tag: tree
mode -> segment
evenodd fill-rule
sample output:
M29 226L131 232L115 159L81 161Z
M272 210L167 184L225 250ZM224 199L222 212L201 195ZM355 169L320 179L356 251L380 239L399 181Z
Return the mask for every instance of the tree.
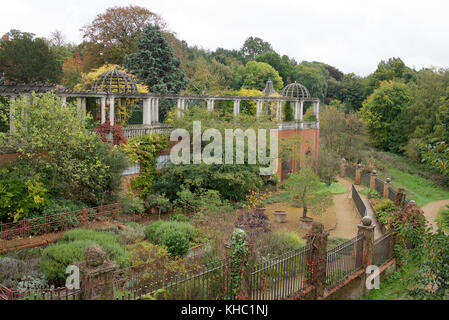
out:
M69 57L69 58L65 60L62 66L63 73L62 84L67 88L72 89L81 81L82 75L82 61L79 53L77 51L73 57Z
M361 79L353 73L345 74L340 85L339 91L336 97L343 102L346 106L349 111L356 111L360 109L362 105L363 99L363 89Z
M329 186L333 183L339 171L340 165L340 158L335 154L328 150L324 147L321 147L320 149L318 161L316 171L321 180Z
M97 67L106 63L123 65L126 55L130 54L136 50L137 40L145 27L149 23L158 25L161 29L165 29L166 24L161 17L145 8L131 5L124 7L115 7L107 9L105 13L99 14L92 22L81 29L83 33L83 37L87 42L86 50L88 54L93 55L96 59L95 67Z
M46 42L40 38L35 38L33 34L21 32L17 30L11 30L0 42L0 73L4 72L6 80L14 82L32 83L35 82L45 82L58 83L62 75L61 64L58 62L56 54L52 52Z
M140 38L138 40L137 51L131 54L126 57L125 67L138 77L142 82L148 86L151 92L158 93L176 93L185 88L186 84L185 75L184 71L180 67L180 61L174 57L173 51L164 37L158 25L147 24L144 28Z
M380 87L373 92L364 102L360 114L363 119L368 131L375 146L387 150L397 152L404 146L407 140L407 136L404 132L405 123L404 122L405 111L411 101L411 96L410 91L406 84L395 81L386 81L381 83Z
M245 62L247 62L251 60L254 60L258 55L268 51L273 51L271 44L268 43L257 37L250 37L245 40L245 41L243 46L240 51L243 58Z
M0 138L0 146L9 146L14 148L21 158L27 159L36 172L46 176L46 188L51 189L53 193L63 194L66 199L79 200L91 205L96 205L117 200L121 185L121 174L127 166L126 156L121 152L102 142L97 135L90 134L85 126L88 119L82 115L78 114L76 106L68 102L67 107L63 106L61 101L53 92L42 94L34 94L29 98L16 99L13 105L14 110L24 110L15 113L13 122L14 130L11 136Z
M274 68L268 64L263 62L251 61L247 63L245 67L239 67L236 72L234 76L234 88L237 89L243 88L250 89L264 90L266 83L270 78L273 82L273 85L276 90L280 91L283 87L284 83L278 72Z
M291 203L296 206L303 209L303 219L310 219L307 217L308 209L312 209L314 213L319 214L325 211L332 201L329 192L322 192L322 185L318 176L309 168L306 167L301 169L300 174L290 174L286 184L286 188L289 193Z
M382 81L401 80L406 83L407 83L415 79L415 71L407 67L403 61L399 58L391 58L386 61L382 60L379 64L375 72L364 80L364 96L366 97L372 94L375 89L379 87Z
M305 86L309 91L312 97L320 98L320 100L324 101L324 99L327 95L327 89L328 87L324 69L319 65L312 63L303 62L295 67L293 79L297 82Z
M279 54L274 51L268 51L258 55L255 60L258 62L263 62L267 63L277 70L284 81L285 84L293 82L292 79L293 79L294 67L296 65L296 61L292 60L287 56L285 55L281 57Z

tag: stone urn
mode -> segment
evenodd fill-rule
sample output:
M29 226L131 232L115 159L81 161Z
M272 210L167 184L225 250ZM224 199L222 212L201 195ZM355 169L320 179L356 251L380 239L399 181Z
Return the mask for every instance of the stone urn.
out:
M312 225L314 221L312 218L305 218L301 217L299 222L299 226L301 230L311 230L312 226Z
M278 223L286 223L287 213L286 211L274 211L275 222L276 221Z
M256 207L255 210L256 213L264 213L266 212L266 208L264 207Z

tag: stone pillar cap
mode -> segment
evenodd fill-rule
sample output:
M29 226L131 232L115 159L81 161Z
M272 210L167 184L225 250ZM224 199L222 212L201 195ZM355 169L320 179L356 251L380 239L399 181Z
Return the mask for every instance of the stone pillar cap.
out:
M386 183L391 183L391 179L389 178L387 178L386 181Z

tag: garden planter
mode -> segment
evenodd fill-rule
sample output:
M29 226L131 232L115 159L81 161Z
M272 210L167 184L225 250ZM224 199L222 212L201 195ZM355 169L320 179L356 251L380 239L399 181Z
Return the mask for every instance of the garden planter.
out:
M312 225L314 220L311 218L300 218L300 223L299 221L300 229L303 230L311 230Z
M260 213L265 213L266 209L266 208L261 207L257 207L256 209L255 207L255 212Z
M287 213L284 211L274 211L275 221L278 223L286 223Z

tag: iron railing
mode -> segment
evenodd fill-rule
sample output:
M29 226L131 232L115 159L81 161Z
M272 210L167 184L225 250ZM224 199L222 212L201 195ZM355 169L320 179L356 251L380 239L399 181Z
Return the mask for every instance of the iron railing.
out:
M371 174L368 172L362 172L361 175L361 184L366 187L369 188L370 188L371 178Z
M384 182L378 178L376 178L375 181L375 188L377 192L381 195L383 195L384 191Z
M362 234L332 249L327 252L326 275L326 287L330 289L336 286L352 274L363 268L362 260L363 254L363 247L364 235Z
M118 203L91 208L70 212L49 215L45 215L41 217L30 219L24 219L18 222L4 223L0 223L0 252L2 252L6 249L14 249L17 250L29 245L29 241L26 243L19 242L14 244L13 248L9 246L7 242L18 238L23 239L55 232L64 231L81 226L93 220L98 216L110 216L119 214L120 208L120 204Z
M114 276L114 298L118 300L143 300L147 299L168 300L226 300L233 299L232 294L232 281L230 269L230 259L226 258L220 262L197 268L194 270L170 276L158 274L158 270L148 270L144 272L137 272L132 268L124 270L119 270Z
M359 193L354 185L352 185L352 198L357 209L357 210L362 218L364 218L367 214L367 210L366 206L361 197Z
M389 261L394 255L394 237L392 232L390 231L378 239L374 242L373 255L373 264L377 266L381 266L385 263Z
M69 289L65 287L48 289L32 289L24 291L20 291L9 289L5 287L0 284L0 300L80 300L81 296L81 291L76 289Z
M284 299L302 290L306 287L307 259L311 249L307 246L302 248L286 253L274 259L262 263L255 267L250 276L250 298L253 300L275 300Z
M350 178L354 180L356 175L356 168L351 166L347 166L345 169L345 175Z

